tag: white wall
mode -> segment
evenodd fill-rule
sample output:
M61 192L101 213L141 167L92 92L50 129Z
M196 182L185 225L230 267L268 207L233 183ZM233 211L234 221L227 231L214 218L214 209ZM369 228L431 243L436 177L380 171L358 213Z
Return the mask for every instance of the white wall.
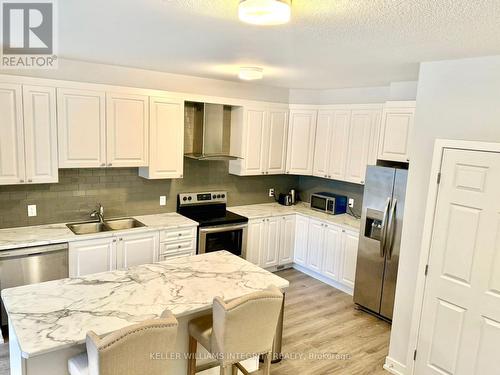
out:
M66 59L59 59L59 68L51 70L14 70L0 69L0 74L7 74L22 75L34 77L66 80L134 87L192 93L203 95L227 97L252 100L257 100L288 103L289 89L272 87L250 83L202 78L120 66L100 64Z
M323 90L315 90L291 89L289 98L290 104L353 104L376 103L383 103L389 100L415 100L417 91L417 81L404 81L402 82L394 82L387 86L373 87L350 88Z
M434 142L436 138L500 142L500 55L491 57L423 63L420 70L417 99L416 123L411 142L410 157L411 161L409 174L400 262L397 287L395 313L392 329L389 358L404 364L409 364L413 360L410 353L415 349L408 347L418 263L421 249L421 237L423 226L432 155Z

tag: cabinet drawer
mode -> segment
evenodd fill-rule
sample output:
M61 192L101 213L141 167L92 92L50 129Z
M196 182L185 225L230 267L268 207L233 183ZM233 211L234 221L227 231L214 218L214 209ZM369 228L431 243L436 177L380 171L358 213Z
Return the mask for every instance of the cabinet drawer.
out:
M159 261L161 262L166 260L171 259L177 258L190 256L195 255L195 250L189 250L185 251L178 251L162 254L159 257Z
M195 251L196 249L196 242L194 238L190 239L184 240L183 241L169 242L161 243L160 246L160 254L171 253L169 252L187 251L185 250Z
M160 242L166 242L177 241L181 239L188 238L195 238L196 236L196 232L197 228L195 227L190 227L188 228L178 228L170 230L164 230L160 232Z

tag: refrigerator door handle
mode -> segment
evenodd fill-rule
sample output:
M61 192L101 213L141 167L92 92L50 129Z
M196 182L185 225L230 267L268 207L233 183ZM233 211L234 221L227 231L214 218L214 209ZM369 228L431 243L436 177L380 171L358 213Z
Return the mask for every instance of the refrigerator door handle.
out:
M387 228L388 224L387 221L390 208L391 200L390 196L387 200L386 205L384 211L382 223L382 229L380 245L380 255L383 259L385 256L386 241L387 233Z
M395 227L396 215L397 199L394 198L392 203L391 212L389 219L387 234L388 238L387 249L388 261L392 258L393 249L394 237L394 231Z

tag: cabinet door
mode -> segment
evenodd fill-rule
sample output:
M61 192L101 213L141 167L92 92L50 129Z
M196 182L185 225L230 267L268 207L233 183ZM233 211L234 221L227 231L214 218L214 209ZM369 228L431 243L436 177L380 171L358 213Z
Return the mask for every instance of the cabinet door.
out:
M325 229L324 236L323 249L324 253L323 258L322 271L324 275L334 280L339 280L340 256L342 241L342 230L338 227L330 224L326 224Z
M56 108L56 93L54 88L35 86L23 86L23 100L24 122L26 169L26 178L28 183L58 183L57 131Z
M149 125L149 108L148 103L149 99L147 96L126 94L107 93L107 108L106 112L107 116L107 167L142 167L148 165Z
M333 120L331 136L329 144L329 153L330 157L328 171L328 178L339 180L345 179L348 148L349 132L351 117L351 110L336 110L333 115Z
M160 179L183 178L184 144L184 104L183 100L157 97L152 97L150 100L150 146L149 167L139 168L139 175L145 178L152 179Z
M0 84L0 184L15 184L24 183L25 179L24 134L22 108L22 91L20 85L6 84Z
M101 92L84 90L64 89L57 89L58 146L59 152L59 168L89 168L104 167L106 162L106 132L105 93Z
M112 238L104 238L106 239L91 240L87 241L71 242L69 245L69 277L77 277L89 274L110 271L116 269L116 239Z
M330 155L333 151L330 146L333 118L333 111L319 111L318 113L316 134L315 139L314 161L313 168L313 175L319 177L328 178L329 161Z
M414 120L415 108L389 108L384 109L383 114L382 127L380 137L379 151L378 155L379 159L403 162L409 161L408 151L409 143L409 138L413 128Z
M297 214L296 219L295 231L294 252L294 263L304 266L306 265L307 255L308 240L309 226L309 218Z
M317 110L292 110L290 113L289 130L287 154L287 174L312 175L313 170L314 148L316 128Z
M257 219L253 220L250 220L248 224L248 234L246 255L246 259L250 262L256 265L261 266L261 254L263 253L266 242L265 233L265 219Z
M294 258L294 252L295 230L295 215L291 215L287 216L283 216L280 221L280 232L279 255L279 265L283 265L292 263Z
M307 254L307 259L306 266L310 269L316 272L321 272L322 261L323 253L323 248L324 226L323 222L317 220L311 219L309 225L308 247Z
M159 239L159 232L153 232L151 233L146 233L126 235L120 236L118 239L117 254L117 268L125 268L138 265L154 263L158 261Z
M266 219L266 242L262 256L262 267L265 268L277 266L279 262L280 242L280 223L279 218L274 217Z
M288 110L270 110L268 113L267 128L265 135L265 140L267 143L265 159L265 170L266 174L284 174L286 167L286 150L288 126Z
M264 157L265 149L264 136L266 120L266 111L263 109L247 109L245 114L246 118L245 137L245 154L244 161L246 174L253 175L264 174Z
M359 233L348 231L342 231L342 246L341 265L339 273L340 279L339 281L350 288L354 288L356 268L358 249Z
M352 111L350 126L348 148L348 155L345 180L353 183L364 184L366 169L368 162L370 141L373 119L373 112L365 110Z

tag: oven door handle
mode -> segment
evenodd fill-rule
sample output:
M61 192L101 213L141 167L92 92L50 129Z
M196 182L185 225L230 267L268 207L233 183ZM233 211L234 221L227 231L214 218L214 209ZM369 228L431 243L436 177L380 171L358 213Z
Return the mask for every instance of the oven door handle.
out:
M240 225L224 225L212 227L202 228L200 228L200 233L212 233L225 232L234 230L238 230L247 228L248 224L244 224Z

